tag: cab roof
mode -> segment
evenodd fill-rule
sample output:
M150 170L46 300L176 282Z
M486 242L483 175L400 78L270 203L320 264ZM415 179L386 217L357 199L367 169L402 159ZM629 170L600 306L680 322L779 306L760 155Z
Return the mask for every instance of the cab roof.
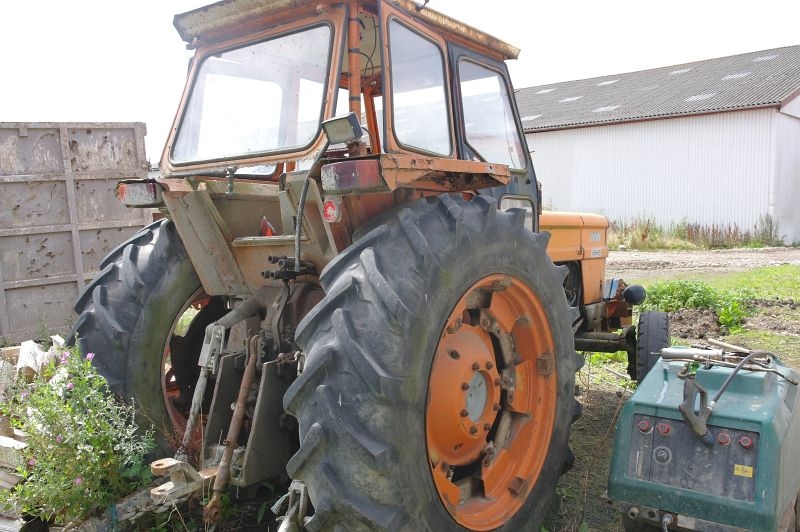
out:
M342 0L325 2L317 0L224 0L181 14L175 15L173 23L182 39L191 44L196 38L201 39L208 34L218 34L228 28L247 27L257 20L286 13L312 12L322 10L326 4L340 4ZM361 3L375 5L379 2L384 1L411 14L414 18L440 31L466 41L480 48L486 48L506 59L517 59L520 50L513 46L488 34L427 7L418 10L418 4L408 0L367 0Z

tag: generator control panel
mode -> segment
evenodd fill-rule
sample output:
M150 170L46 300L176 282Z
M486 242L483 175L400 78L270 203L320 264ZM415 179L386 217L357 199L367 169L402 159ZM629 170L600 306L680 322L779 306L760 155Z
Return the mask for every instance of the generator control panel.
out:
M754 501L759 442L759 433L709 425L714 441L713 446L708 446L695 436L688 425L681 420L635 414L631 433L630 452L626 473L627 477L693 490L744 501Z

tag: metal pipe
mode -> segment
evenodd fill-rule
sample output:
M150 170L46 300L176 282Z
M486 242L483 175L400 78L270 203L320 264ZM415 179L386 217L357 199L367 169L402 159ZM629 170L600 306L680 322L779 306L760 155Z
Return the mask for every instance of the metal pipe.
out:
M583 332L575 335L575 350L580 351L605 352L610 353L627 350L628 344L625 337L613 333L591 332Z
M241 381L238 395L228 432L224 445L224 450L218 466L213 488L213 496L204 509L204 519L206 523L213 523L217 521L220 515L221 493L227 484L230 477L230 464L238 439L245 413L248 395L256 373L256 362L258 358L260 337L256 335L250 338L247 364Z
M220 325L227 329L238 323L263 310L267 310L271 304L274 298L272 292L275 288L264 286L256 291L253 295L220 319L214 324Z
M348 81L349 99L349 110L355 113L357 117L361 117L361 80L360 57L360 23L358 18L359 12L359 5L358 0L351 0L349 4L348 27L348 63L349 77Z
M709 344L734 352L747 354L751 352L750 350L743 347L713 339L709 339L708 342Z
M723 361L724 353L722 349L706 349L678 347L662 348L661 355L664 360L689 359L702 362L709 361Z
M302 222L307 194L310 183L310 171L305 178L298 205L295 232L295 257L294 272L301 272L300 247L302 228Z
M191 441L192 434L199 415L206 389L209 374L211 370L208 366L202 367L200 375L196 384L191 405L190 412L184 432L182 442L175 455L175 459L184 462L188 461L188 457L187 450Z

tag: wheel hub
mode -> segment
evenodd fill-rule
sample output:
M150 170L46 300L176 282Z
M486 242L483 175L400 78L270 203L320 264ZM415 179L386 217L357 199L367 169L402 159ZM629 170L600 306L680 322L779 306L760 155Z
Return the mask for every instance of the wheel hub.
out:
M476 460L486 444L486 435L495 422L501 397L500 377L497 371L490 337L479 330L465 330L457 334L449 335L448 339L440 344L440 349L444 349L444 356L437 356L430 384L429 423L429 449L435 449L436 458L452 465L463 465Z
M466 399L466 408L469 420L474 423L480 420L486 407L489 391L489 384L486 376L483 372L476 371L468 385L468 389Z

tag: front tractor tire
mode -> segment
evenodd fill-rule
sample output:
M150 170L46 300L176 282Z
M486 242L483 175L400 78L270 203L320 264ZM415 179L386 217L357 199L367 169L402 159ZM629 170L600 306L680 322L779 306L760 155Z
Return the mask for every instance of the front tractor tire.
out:
M314 510L306 530L375 531L535 530L546 514L559 477L574 460L568 446L570 425L580 412L574 396L575 373L583 361L574 351L571 314L561 285L567 269L555 267L546 254L547 237L524 228L524 210L498 211L494 200L479 196L468 202L457 195L444 195L415 202L386 216L382 222L329 264L320 278L327 295L300 323L295 338L306 354L305 370L284 395L284 407L299 420L301 446L286 468L291 476L306 483Z
M661 356L661 350L671 346L669 315L665 312L659 311L643 312L639 317L637 329L636 382L641 383Z
M151 422L156 430L158 445L166 452L180 441L192 392L199 370L196 363L202 344L205 326L220 317L225 311L221 299L205 296L198 277L172 222L164 219L149 225L111 252L100 265L101 271L77 298L74 309L78 316L70 336L72 341L77 333L78 346L83 354L95 353L94 362L114 393L125 399L134 400L144 422ZM176 334L180 318L186 314L185 335Z

